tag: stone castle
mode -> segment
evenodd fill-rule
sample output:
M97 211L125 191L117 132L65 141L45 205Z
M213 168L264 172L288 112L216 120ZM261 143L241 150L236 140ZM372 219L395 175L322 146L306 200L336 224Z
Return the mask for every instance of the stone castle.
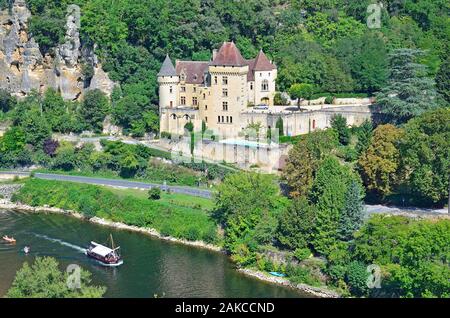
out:
M158 74L160 118L160 132L183 135L186 123L193 122L196 131L201 129L202 123L223 139L242 136L242 132L253 124L259 124L262 132L275 128L280 117L283 121L283 131L285 135L294 136L329 127L331 118L338 113L346 117L348 125L357 125L370 117L370 99L362 100L344 99L337 101L332 105L326 105L324 99L313 102L307 102L300 110L296 107L274 105L274 98L276 90L277 66L269 60L262 50L254 59L248 60L244 59L234 42L225 42L218 51L214 49L212 60L207 62L177 60L174 66L169 56L166 57Z
M262 50L254 59L248 60L244 59L236 46L232 41L224 44L218 51L214 51L212 61L208 62L188 61L176 61L175 67L167 55L158 75L161 120L160 125L161 131L178 134L182 134L186 123L203 121L209 129L227 136L232 135L246 125L242 121L241 113L247 110L249 106L260 105L274 106L275 82L277 75L277 68L266 56Z

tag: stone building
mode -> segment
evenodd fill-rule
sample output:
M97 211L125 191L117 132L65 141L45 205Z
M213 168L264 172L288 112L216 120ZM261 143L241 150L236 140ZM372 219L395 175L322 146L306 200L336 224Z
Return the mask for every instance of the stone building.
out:
M241 113L256 105L274 106L275 82L277 75L277 68L266 56L262 50L254 59L248 60L244 59L236 46L233 42L225 42L218 51L214 51L212 61L208 62L188 61L176 61L175 67L167 55L158 75L160 106L160 131L169 133L182 134L186 123L191 121L197 126L204 122L209 129L226 136L232 136L244 128Z
M335 100L334 105L325 105L325 100L302 103L301 111L295 106L280 106L274 105L274 96L276 91L277 67L266 56L262 50L254 59L248 60L244 59L236 46L233 42L225 42L218 51L214 50L212 60L208 62L200 61L183 61L177 60L175 66L167 55L158 75L160 105L160 131L173 134L183 135L186 123L192 122L196 130L200 130L203 122L211 130L222 139L242 137L242 131L254 124L259 124L262 135L269 129L274 129L280 117L283 121L284 135L294 136L329 127L332 117L338 113L347 118L348 125L358 125L372 116L369 107L372 101L368 99L351 99Z

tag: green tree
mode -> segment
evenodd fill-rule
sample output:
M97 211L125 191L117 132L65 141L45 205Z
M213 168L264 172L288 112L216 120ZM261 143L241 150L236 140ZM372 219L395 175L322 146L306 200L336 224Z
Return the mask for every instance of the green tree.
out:
M346 275L345 280L349 287L352 294L359 297L367 296L369 292L369 287L368 289L367 282L369 277L369 273L367 271L367 266L363 263L358 261L354 261L349 263L346 269Z
M314 93L314 89L313 85L304 83L300 84L294 84L290 87L289 91L289 95L290 95L292 99L297 99L298 101L298 107L300 110L300 107L302 99L309 100L310 100L312 96Z
M331 120L331 126L338 134L339 142L343 145L348 145L350 141L350 131L348 127L346 118L340 114L336 115L334 115Z
M307 248L310 244L311 240L311 236L315 223L316 210L313 205L312 207L305 198L299 198L293 200L279 215L279 221L276 238L284 246L292 250L299 248Z
M21 115L20 123L20 127L22 127L26 135L26 143L34 146L38 148L41 148L44 141L51 137L51 128L48 122L38 109L34 108Z
M392 297L449 297L450 283L448 279L450 272L448 260L450 241L450 221L445 219L435 220L417 220L401 216L376 215L370 218L356 234L351 247L355 259L366 264L376 264L380 266L382 275L381 294Z
M109 102L107 98L104 93L97 89L87 92L82 103L80 111L81 115L86 123L89 129L91 129L95 132L101 132L103 127L103 122L109 109Z
M161 199L161 189L159 187L155 187L153 188L152 188L148 191L149 199L153 200L157 200Z
M258 224L266 214L276 214L282 206L278 187L271 176L254 173L244 172L246 173L233 174L226 177L223 183L218 186L217 192L215 198L216 209L215 216L224 226L225 230L225 245L228 250L235 254L240 248L241 243L252 249L252 241L254 241L254 231Z
M368 190L382 197L391 193L395 185L399 183L399 175L400 153L398 147L403 134L402 130L392 125L388 124L379 126L374 130L371 143L366 152L364 152L358 161L358 169L364 183Z
M355 83L355 90L366 92L375 92L380 90L386 83L388 75L388 58L386 45L381 33L370 31L359 37L354 36L340 40L333 49L334 53L344 69L351 75Z
M10 289L8 291L6 297L11 298L99 298L103 296L107 289L99 286L92 286L91 279L91 274L87 271L81 270L80 288L70 288L68 283L70 279L68 274L60 270L58 262L54 258L46 257L38 257L31 266L25 263L22 268L18 271Z
M56 155L53 161L52 166L54 169L61 169L67 171L74 170L77 165L77 157L73 145L69 143L62 143L58 148L56 151Z
M436 75L436 84L438 93L444 98L447 103L450 103L450 56L448 56L442 63Z
M358 140L356 145L355 148L359 156L366 151L370 144L373 133L373 125L371 121L369 120L365 120L362 125L358 128L357 132L357 136Z
M290 150L286 164L286 166L282 174L282 179L288 184L291 197L298 197L306 195L310 189L318 167L320 163L325 157L328 154L338 145L338 137L334 130L329 129L325 131L316 131L302 137L296 145Z
M390 56L390 74L388 84L381 92L377 94L377 104L379 105L381 113L386 114L388 122L397 123L403 123L412 118L419 115L428 110L437 107L436 98L436 93L434 81L427 76L426 66L418 63L418 59L423 53L422 51L410 49L396 49Z
M362 189L360 185L356 181L352 181L349 186L347 192L345 193L344 204L339 220L339 236L341 240L347 241L352 239L353 233L359 229L363 223L364 215L364 206Z
M16 99L7 91L3 89L0 89L0 111L1 111L5 113L13 109L16 103Z
M421 199L428 204L436 204L443 205L448 197L449 193L450 149L450 108L443 108L432 111L426 113L409 121L404 127L405 133L400 143L401 165L402 169L406 175L408 188L409 192L415 197Z
M310 202L316 206L317 212L315 226L313 233L313 245L315 250L321 254L326 255L332 252L336 246L339 235L339 222L345 206L346 195L352 182L359 182L358 178L349 167L340 164L335 157L329 156L321 163L309 194Z

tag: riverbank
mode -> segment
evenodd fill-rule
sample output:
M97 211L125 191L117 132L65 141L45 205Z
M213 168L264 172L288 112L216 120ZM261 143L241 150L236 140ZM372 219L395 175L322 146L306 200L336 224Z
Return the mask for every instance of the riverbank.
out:
M175 243L187 245L210 250L217 252L226 253L221 247L201 241L191 241L163 235L156 230L151 228L146 228L128 225L120 222L115 222L98 217L92 217L90 218L76 211L47 206L41 206L35 207L20 203L16 203L3 199L0 202L0 209L31 213L49 213L62 214L87 221L96 224L122 230L137 232L155 237L159 239L169 241Z
M83 220L106 227L110 227L115 229L135 232L150 236L177 244L181 244L198 248L206 249L212 251L220 253L227 253L224 249L216 245L206 243L202 241L190 241L163 235L154 229L132 226L119 222L114 222L103 218L95 217L90 218L85 216L77 211L69 210L47 206L39 206L35 207L20 203L14 203L7 199L0 199L0 209L29 213L46 213L61 214ZM330 290L315 287L304 284L293 284L287 279L268 275L267 273L251 269L242 268L238 268L237 271L243 274L265 282L282 286L295 289L315 297L326 298L337 298L341 296Z
M257 270L245 268L239 268L238 271L246 275L251 276L263 281L288 287L300 290L306 293L319 298L339 298L341 297L338 293L325 288L317 287L312 286L304 284L295 284L289 281L288 279L280 277L276 277L266 273Z

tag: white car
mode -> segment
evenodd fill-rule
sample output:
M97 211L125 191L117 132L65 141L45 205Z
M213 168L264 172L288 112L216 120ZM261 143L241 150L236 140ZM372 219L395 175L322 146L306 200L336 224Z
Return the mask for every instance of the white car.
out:
M261 110L265 110L269 109L269 106L264 104L262 104L255 106L254 109Z

